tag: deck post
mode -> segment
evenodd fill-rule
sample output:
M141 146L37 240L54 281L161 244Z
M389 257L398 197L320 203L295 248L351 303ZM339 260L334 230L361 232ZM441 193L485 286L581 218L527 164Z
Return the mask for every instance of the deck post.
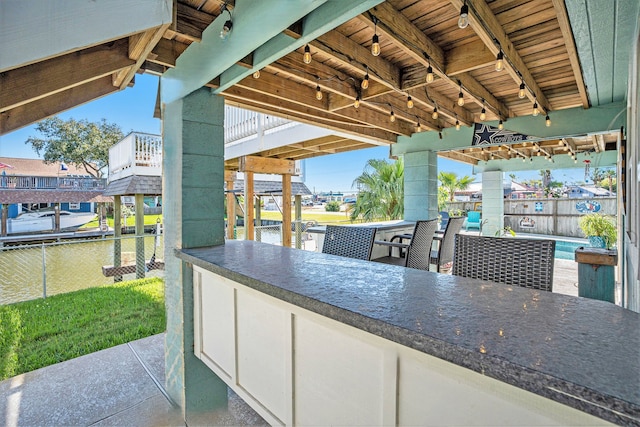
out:
M136 246L136 278L140 279L145 277L145 256L144 233L144 194L135 194L135 224Z
M113 263L114 267L121 267L121 195L114 195L114 252ZM122 282L122 276L120 275L114 275L114 282Z
M5 236L7 236L8 232L7 228L8 222L7 223L8 215L8 204L2 204L2 211L0 229L0 235L4 237Z
M411 221L423 220L436 218L438 214L437 195L438 182L437 153L433 151L426 150L407 153L404 154L404 219Z

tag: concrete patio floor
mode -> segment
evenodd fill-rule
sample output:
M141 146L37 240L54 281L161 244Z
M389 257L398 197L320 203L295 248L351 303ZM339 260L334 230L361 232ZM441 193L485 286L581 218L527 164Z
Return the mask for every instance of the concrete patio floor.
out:
M0 424L8 427L21 426L185 426L180 409L172 405L164 389L164 333L107 349L20 375L0 382ZM267 425L265 421L236 395L230 391L228 409L202 414L188 425Z

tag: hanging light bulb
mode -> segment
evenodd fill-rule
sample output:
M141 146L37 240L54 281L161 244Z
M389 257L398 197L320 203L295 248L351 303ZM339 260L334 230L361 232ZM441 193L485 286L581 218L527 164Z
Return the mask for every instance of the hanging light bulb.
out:
M486 109L483 107L480 114L480 120L482 121L486 120Z
M358 109L360 105L360 97L358 94L355 100L353 106L354 104L354 108Z
M501 118L498 125L498 129L501 130L505 129L504 128L504 125L502 120Z
M416 133L420 133L422 131L420 122L419 119L416 123L415 127L415 131Z
M394 113L393 110L391 110L389 118L390 122L392 122L392 123L396 121L396 118Z
M545 118L545 121L546 127L550 127L551 125L551 121L549 115L547 114Z
M259 79L260 77L260 70L256 70L252 75L254 79Z
M411 96L409 94L407 101L407 108L412 109L414 107L414 103Z
M504 56L502 51L500 50L497 55L496 60L495 67L495 71L499 72L503 70L504 66Z
M456 131L459 131L461 127L459 120L456 117L455 128L456 126Z
M432 67L429 62L429 64L427 68L426 82L429 83L433 82L434 80L433 68Z
M233 24L233 23L230 19L225 22L225 23L220 33L220 38L225 41L228 37L231 31Z
M533 109L532 114L533 116L537 116L539 115L539 111L537 101L535 101L533 105Z
M319 85L317 85L316 90L316 99L318 100L322 100L323 96L321 89Z
M465 0L465 2L461 8L460 13L459 19L458 20L458 24L459 28L463 29L467 27L469 23L468 14L469 9L468 6Z
M361 83L361 88L363 89L367 89L369 86L369 79L368 70L364 78Z
M374 34L372 38L372 41L371 52L373 56L379 56L381 51L379 42L379 38L377 34L377 20L374 16Z
M434 109L432 115L432 119L436 120L437 118L438 120L438 111L437 107L434 107Z
M526 95L525 88L526 90L524 82L522 81L519 88L518 96L520 99L524 99Z
M463 94L461 88L459 94L457 103L459 106L463 106L465 102L464 99Z
M312 59L309 46L307 45L305 45L303 57L303 62L306 64L310 64Z

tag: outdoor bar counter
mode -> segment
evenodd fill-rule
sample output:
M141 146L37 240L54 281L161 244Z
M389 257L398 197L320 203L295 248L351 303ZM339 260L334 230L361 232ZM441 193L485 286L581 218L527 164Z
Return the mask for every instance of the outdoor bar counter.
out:
M513 422L503 419L483 418L487 411L497 411L511 399L524 405L524 412L514 412L516 418L532 415L530 419L520 419L521 425L547 424L548 420L536 420L534 416L554 413L554 405L566 409L578 425L586 423L640 425L640 315L607 302L507 286L494 283L293 249L249 241L227 241L225 245L205 248L176 250L176 255L194 268L194 300L211 298L195 308L196 354L234 389L238 387L243 398L255 401L269 422L277 424L304 424L305 358L321 359L312 369L328 377L341 363L325 367L331 357L325 347L350 348L352 341L363 342L364 353L348 349L340 360L348 366L340 376L367 366L367 357L382 347L380 367L385 372L398 370L397 377L381 373L383 415L372 423L412 424L421 421L405 413L429 412L426 405L453 386L453 394L441 403L442 419L431 411L428 418L435 424ZM269 385L261 402L261 385L249 382L250 369L232 364L244 361L242 353L229 356L229 367L225 369L225 355L215 356L221 344L236 348L228 351L251 349L244 337L225 342L227 332L219 324L226 322L217 313L233 309L220 306L228 296L238 312L228 315L236 334L246 328L250 334L272 318L283 318L285 327L298 332L280 344L274 343L269 352L301 345L284 358L296 366L284 368L286 388L281 409L274 383ZM308 404L311 409L333 404L322 399L353 400L340 419L364 404L359 392L340 396L342 386L330 385L323 391L317 383L308 390L320 389ZM202 330L212 327L218 346L203 343ZM406 379L423 378L422 365L434 370L418 383L405 387ZM325 346L322 336L341 328L346 339L332 337ZM304 337L320 342L314 352L305 352ZM270 355L259 356L257 372L265 371ZM377 375L365 371L354 385ZM267 297L271 308L265 309L256 300ZM365 384L362 394L376 387ZM221 291L212 291L219 282ZM466 383L462 391L454 388ZM293 313L280 316L282 310ZM275 356L272 364L281 364ZM197 275L211 275L207 280ZM294 400L289 393L298 393Z

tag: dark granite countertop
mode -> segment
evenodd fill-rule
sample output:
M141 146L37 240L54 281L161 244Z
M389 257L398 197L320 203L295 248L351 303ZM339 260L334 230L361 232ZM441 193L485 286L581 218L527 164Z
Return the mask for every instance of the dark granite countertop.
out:
M229 241L221 246L175 251L179 258L274 297L379 336L563 403L612 422L627 425L640 425L640 315L606 302L508 286L482 281L292 249L249 241Z

